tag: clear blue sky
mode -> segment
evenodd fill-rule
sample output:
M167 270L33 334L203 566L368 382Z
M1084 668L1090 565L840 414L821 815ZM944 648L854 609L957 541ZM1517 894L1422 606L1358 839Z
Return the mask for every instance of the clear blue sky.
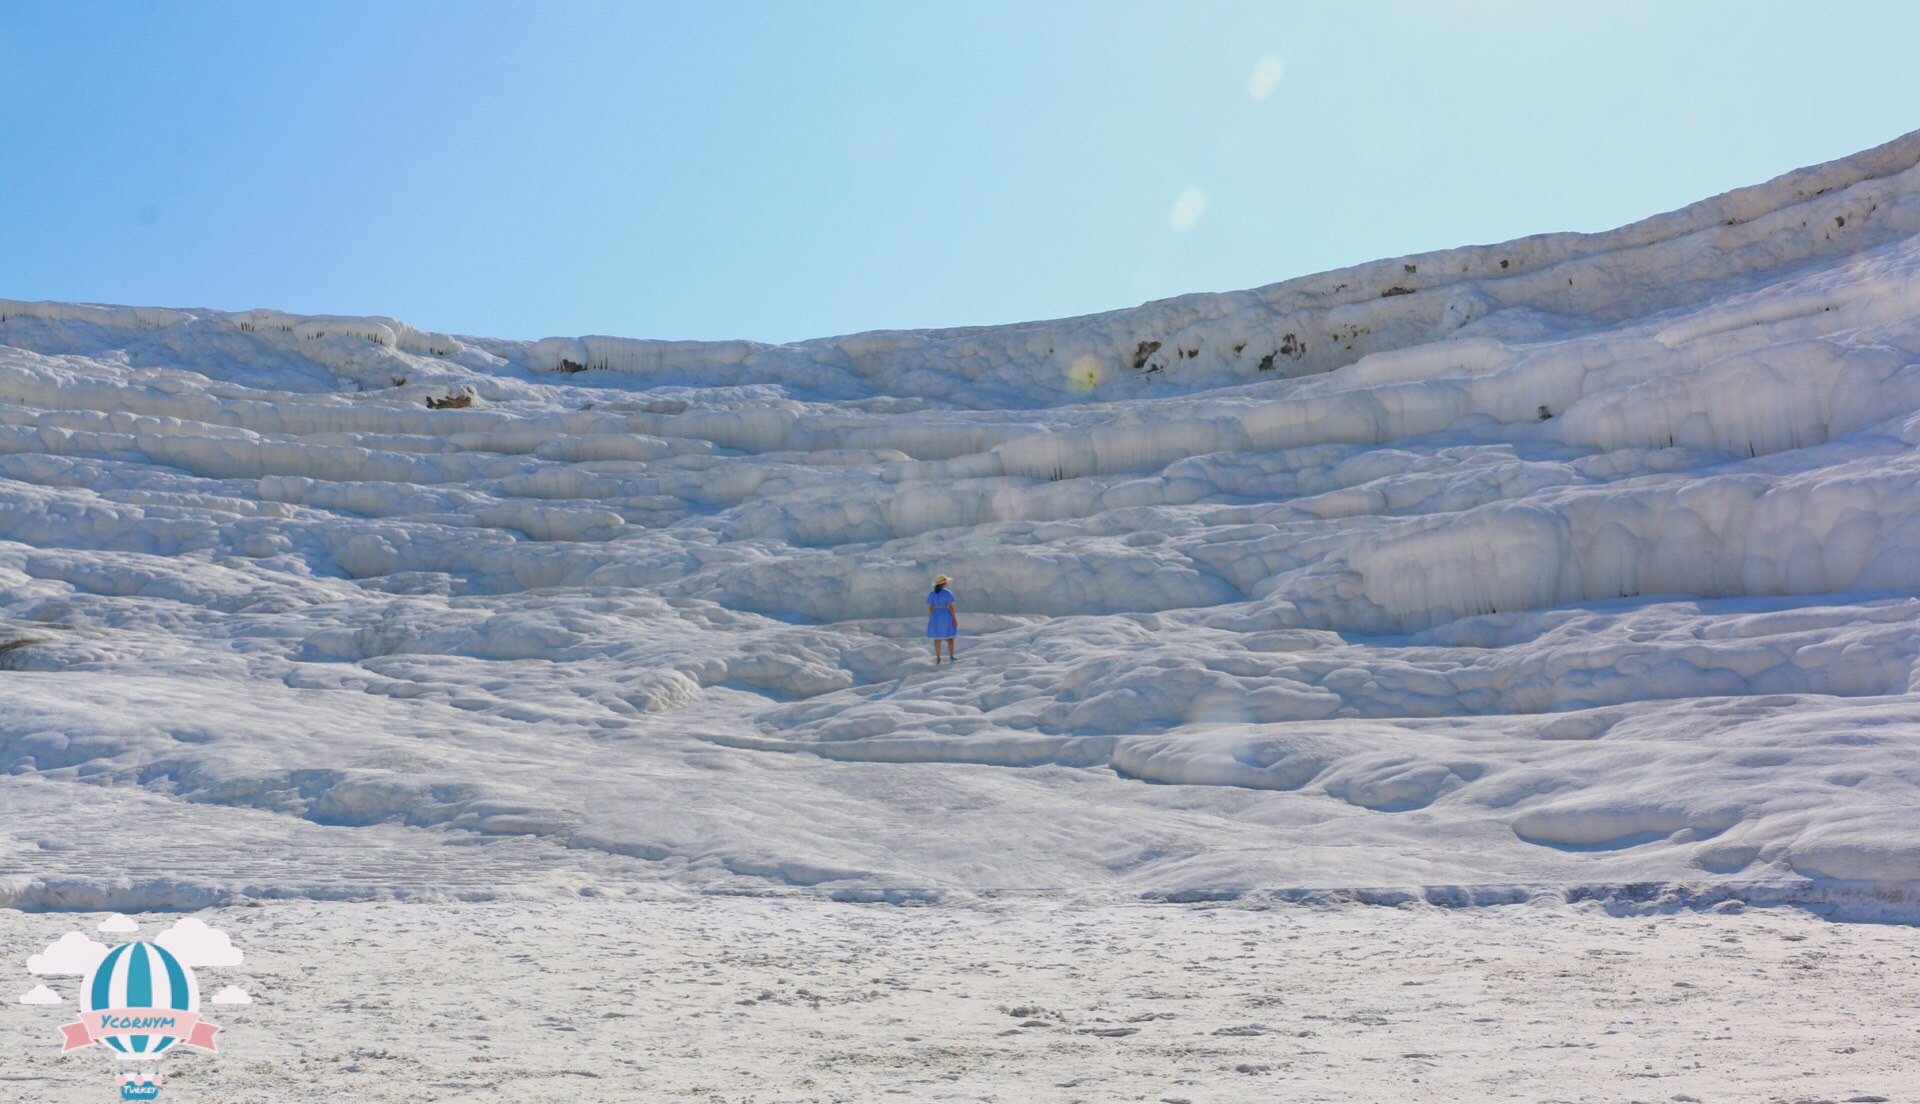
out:
M1920 4L1387 2L786 3L0 3L0 297L394 315L426 328L513 338L579 333L784 340L869 329L1008 322L1110 309L1188 291L1245 288L1372 258L1564 229L1599 230L1920 129Z

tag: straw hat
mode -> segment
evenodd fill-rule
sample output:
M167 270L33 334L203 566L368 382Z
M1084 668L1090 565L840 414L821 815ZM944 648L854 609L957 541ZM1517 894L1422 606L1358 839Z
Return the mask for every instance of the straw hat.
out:
M947 576L943 574L937 576L934 580L934 584L936 587L944 585L950 582L952 580Z

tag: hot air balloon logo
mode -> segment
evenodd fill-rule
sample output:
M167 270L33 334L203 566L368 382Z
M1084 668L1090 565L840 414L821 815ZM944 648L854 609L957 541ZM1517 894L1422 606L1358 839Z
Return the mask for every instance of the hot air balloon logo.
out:
M118 1059L145 1067L120 1073L120 1096L126 1100L148 1100L156 1098L162 1081L157 1069L159 1058L179 1046L214 1052L216 1034L221 1028L200 1018L197 982L192 970L164 947L140 939L116 946L86 975L80 995L81 1020L62 1027L66 1052L100 1044Z

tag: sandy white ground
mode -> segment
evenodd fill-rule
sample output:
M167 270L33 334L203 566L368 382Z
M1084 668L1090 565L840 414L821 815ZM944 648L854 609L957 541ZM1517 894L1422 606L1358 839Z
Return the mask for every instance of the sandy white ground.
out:
M227 1053L169 1060L167 1097L213 1104L248 1101L785 1102L818 1101L1422 1101L1711 1102L1911 1100L1920 1081L1920 933L1914 927L1832 923L1788 908L1611 916L1595 906L1523 905L1484 909L1198 906L1005 902L976 908L860 906L810 900L666 897L640 901L521 904L291 903L204 913L247 951L243 968L201 971L203 986L240 981L257 1002L216 1009ZM102 1055L58 1055L56 1025L70 1010L11 1005L0 1011L0 1101L77 1102L112 1098ZM0 945L12 953L99 918L0 911ZM137 916L151 930L175 917Z

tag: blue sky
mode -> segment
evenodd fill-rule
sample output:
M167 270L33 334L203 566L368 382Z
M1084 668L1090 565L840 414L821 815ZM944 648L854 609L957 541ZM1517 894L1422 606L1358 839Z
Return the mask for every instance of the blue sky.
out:
M870 329L1010 322L1111 309L1189 291L1238 289L1383 256L1559 230L1600 230L1920 128L1920 83L1912 80L1920 4L1608 3L1237 3L484 3L0 3L0 297L390 315L436 330L521 338L568 334L785 340Z

